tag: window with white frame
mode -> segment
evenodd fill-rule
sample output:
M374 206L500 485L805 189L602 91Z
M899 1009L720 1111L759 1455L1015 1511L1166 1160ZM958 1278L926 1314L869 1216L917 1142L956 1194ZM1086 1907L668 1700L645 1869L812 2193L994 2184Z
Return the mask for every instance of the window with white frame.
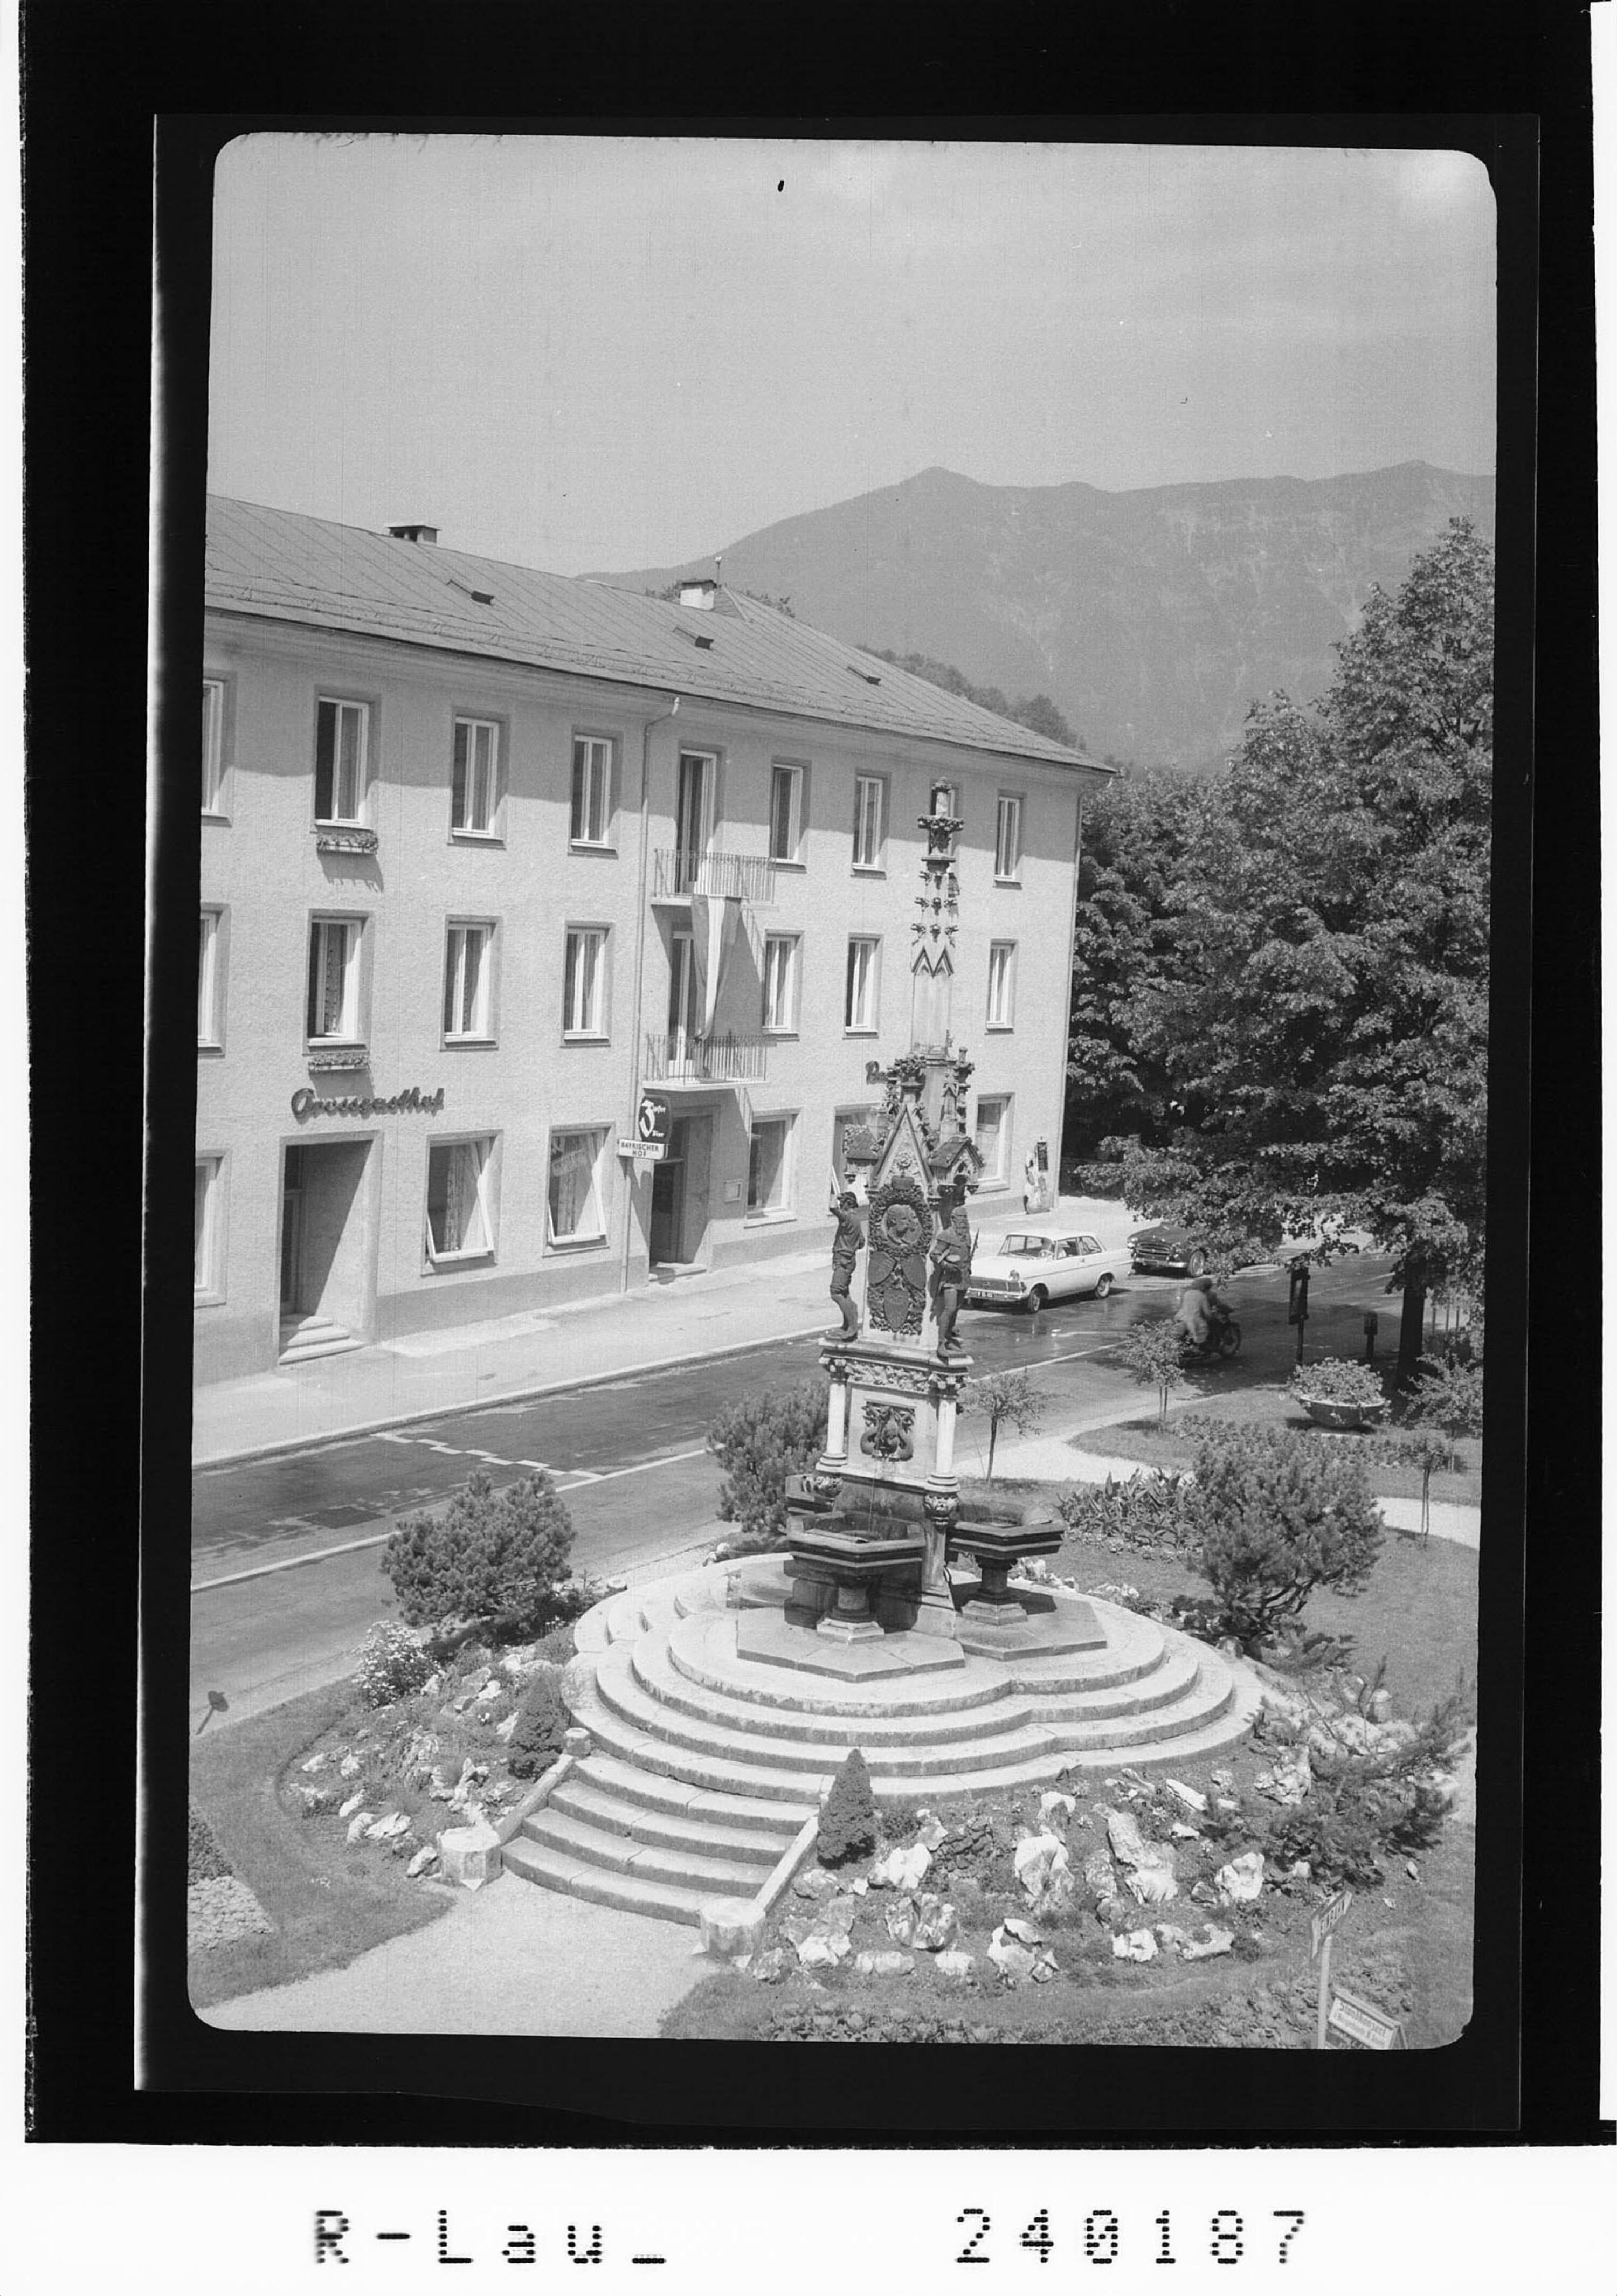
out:
M492 986L494 926L489 922L452 924L447 930L442 1031L447 1041L488 1040L492 1037Z
M221 912L206 908L200 911L197 1031L199 1047L218 1048L222 1043L221 997Z
M798 1025L799 937L795 935L769 935L765 939L763 970L763 1026L766 1031L792 1032Z
M1011 1095L982 1095L978 1099L974 1144L982 1161L981 1185L1004 1185L1008 1165L1010 1141Z
M205 814L218 813L222 806L225 686L221 681L205 678L202 682L201 810Z
M754 1119L750 1136L747 1209L750 1213L778 1212L791 1208L791 1148L794 1120L792 1116Z
M494 1221L491 1198L492 1136L431 1144L428 1151L425 1240L426 1256L434 1266L491 1255L494 1249Z
M458 835L495 837L498 834L500 728L496 721L457 716L454 721L452 763L452 831Z
M852 865L855 869L876 869L882 866L884 830L885 794L883 779L879 775L856 775Z
M321 824L352 824L361 823L366 786L369 708L362 702L322 697L318 700L316 761L316 819Z
M316 918L310 925L306 1029L309 1042L354 1043L360 1040L360 957L362 929L361 921Z
M551 1132L546 1216L548 1240L554 1245L596 1242L604 1236L605 1228L601 1174L607 1132L602 1128Z
M769 839L769 857L776 861L793 862L799 860L803 823L804 768L800 766L776 764L772 767Z
M573 753L570 840L573 845L604 846L609 841L612 765L612 744L608 739L576 734L573 743Z
M606 972L607 929L601 927L570 928L566 932L563 994L563 1034L570 1037L603 1037L606 1033Z
M1020 795L1003 793L998 797L996 842L995 875L998 882L1014 882L1019 881L1022 849L1022 800Z
M1016 943L1009 941L990 942L989 955L988 1005L986 1025L992 1029L1010 1029L1014 1024Z
M875 1033L879 1002L879 980L880 939L875 938L852 937L848 944L845 1006L845 1029L851 1032Z
M219 1212L221 1158L214 1155L196 1158L193 1225L193 1296L200 1298L217 1295L219 1290Z

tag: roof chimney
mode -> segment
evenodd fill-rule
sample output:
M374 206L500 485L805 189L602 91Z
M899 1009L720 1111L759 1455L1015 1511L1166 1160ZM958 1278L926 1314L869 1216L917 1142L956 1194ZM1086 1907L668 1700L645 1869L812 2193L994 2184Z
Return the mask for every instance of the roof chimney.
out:
M438 542L439 529L437 526L415 521L390 524L388 530L390 537L434 545Z
M700 611L711 611L714 607L718 586L716 580L710 577L679 582L678 602L681 606Z

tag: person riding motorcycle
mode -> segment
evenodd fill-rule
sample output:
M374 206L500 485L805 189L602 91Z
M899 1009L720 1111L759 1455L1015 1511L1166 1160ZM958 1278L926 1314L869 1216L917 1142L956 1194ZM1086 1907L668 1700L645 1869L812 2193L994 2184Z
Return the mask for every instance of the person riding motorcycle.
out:
M1218 1332L1230 1321L1230 1310L1215 1290L1214 1280L1206 1275L1189 1279L1180 1296L1175 1319L1181 1326L1189 1343L1201 1351L1217 1346Z

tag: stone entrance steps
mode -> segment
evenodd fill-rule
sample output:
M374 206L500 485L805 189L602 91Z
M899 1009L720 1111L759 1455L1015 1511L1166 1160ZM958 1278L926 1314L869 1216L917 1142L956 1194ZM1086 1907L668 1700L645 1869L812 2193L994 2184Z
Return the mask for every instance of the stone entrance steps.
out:
M725 1609L723 1573L710 1572L615 1597L581 1621L566 1695L594 1747L505 1850L506 1865L543 1887L694 1925L712 1898L753 1896L803 1825L851 1744L864 1751L878 1800L941 1800L986 1790L1053 1783L1067 1771L1180 1763L1244 1736L1256 1706L1256 1684L1221 1655L1140 1617L1099 1603L1108 1637L1104 1651L976 1659L934 1675L849 1680L736 1656L736 1611Z
M586 1758L505 1848L504 1864L530 1882L595 1902L696 1925L702 1905L717 1897L748 1897L758 1890L817 1804L779 1802L721 1793L636 1767L599 1751Z
M283 1365L353 1349L363 1344L347 1327L317 1315L283 1318L280 1328L278 1362Z

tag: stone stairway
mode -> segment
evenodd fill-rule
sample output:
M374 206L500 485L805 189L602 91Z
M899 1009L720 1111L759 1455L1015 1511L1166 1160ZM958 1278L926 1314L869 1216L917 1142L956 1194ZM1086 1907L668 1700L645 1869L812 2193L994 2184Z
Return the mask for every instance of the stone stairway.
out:
M347 1327L317 1315L283 1317L279 1336L279 1363L283 1365L352 1349L363 1344Z
M1068 1770L1185 1761L1243 1737L1257 1707L1257 1685L1246 1670L1207 1647L1131 1613L1093 1602L1106 1628L1105 1647L1064 1654L973 1656L940 1671L857 1681L737 1656L737 1609L726 1608L725 1572L712 1570L610 1599L579 1623L579 1659L568 1677L567 1701L594 1745L505 1849L505 1866L531 1882L586 1898L695 1925L705 1901L754 1895L808 1817L850 1746L863 1751L878 1800L938 1800L974 1791L1055 1781ZM743 1600L759 1602L756 1573Z

